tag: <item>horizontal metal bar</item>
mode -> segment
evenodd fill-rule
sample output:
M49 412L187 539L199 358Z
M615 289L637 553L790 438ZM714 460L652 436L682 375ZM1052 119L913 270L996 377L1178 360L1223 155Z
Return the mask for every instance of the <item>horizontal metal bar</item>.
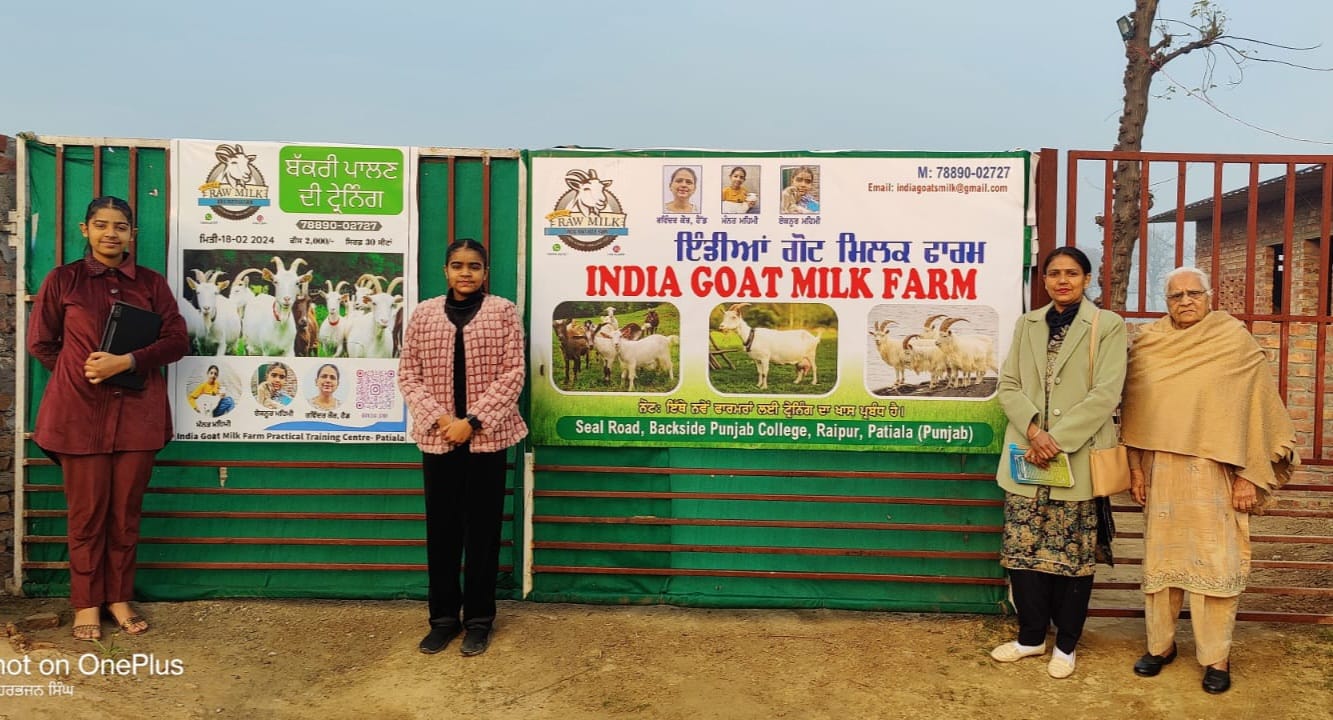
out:
M1286 569L1318 571L1323 570L1333 570L1333 561L1297 561L1275 560L1251 560L1251 567L1262 569ZM1129 558L1115 557L1115 563L1126 565L1140 565L1144 562L1142 558Z
M424 513L346 513L324 512L272 512L250 511L144 511L141 517L148 518L198 519L260 519L283 520L399 520L424 522ZM65 518L67 513L63 510L24 510L24 518ZM507 513L501 518L506 521L512 521L512 514Z
M993 578L950 576L928 576L899 574L857 573L832 573L742 570L720 570L681 568L584 567L534 564L532 568L534 574L582 574L605 575L646 576L719 577L808 580L832 580L874 582L893 582L961 585L1003 586L1007 581L1003 578Z
M626 543L556 541L533 541L534 550L614 551L619 552L679 552L733 554L763 554L844 557L875 557L943 559L998 560L998 552L979 552L853 548L788 547L688 544Z
M1286 612L1256 611L1238 611L1236 619L1240 621L1271 622L1299 623L1325 625L1333 625L1333 614L1296 613ZM1140 618L1144 616L1143 608L1095 607L1089 609L1089 616L1100 617L1129 618ZM1180 613L1183 618L1188 618L1190 614L1187 608Z
M141 537L138 545L252 545L319 546L399 547L425 546L425 539L383 538L324 538L248 537ZM23 540L24 544L67 544L68 536L40 536L26 535ZM501 546L513 546L513 540L501 540Z
M768 493L725 493L691 492L548 490L536 490L533 495L538 498L545 497L604 499L714 500L797 502L822 503L931 505L948 506L1002 507L1003 501L998 499L907 497L824 495Z
M1333 588L1265 586L1256 586L1250 585L1245 588L1244 593L1255 594L1326 597L1333 598ZM1141 584L1132 582L1098 582L1093 585L1093 590L1104 590L1137 591L1141 589Z
M294 571L324 570L335 571L400 571L423 572L427 571L427 565L423 563L273 563L251 562L137 562L138 570L149 569L233 570ZM68 562L23 562L24 570L68 570ZM513 572L513 565L499 565L499 571Z
M1328 545L1333 544L1333 536L1323 535L1251 535L1249 543L1274 543L1282 545ZM1123 531L1116 533L1116 537L1121 537L1126 540L1144 540L1144 533L1138 532Z
M42 135L35 136L36 142L49 145L62 146L109 146L169 149L171 140L157 139L84 136Z
M1279 508L1266 510L1260 515L1268 517L1318 518L1333 519L1333 510L1308 510ZM1136 505L1116 505L1111 508L1114 512L1130 513L1141 513L1143 508Z
M345 469L378 470L420 470L420 463L404 462L372 462L330 461L280 461L223 459L224 460L156 460L153 467L189 467L270 468ZM28 467L54 466L54 462L45 457L28 457L23 460L23 464Z
M1293 163L1300 164L1323 164L1329 162L1328 155L1303 155L1219 153L1215 154L1156 152L1069 150L1067 156L1068 162L1118 160L1156 162L1195 162L1203 164L1232 163L1250 163L1273 164Z
M926 473L871 471L849 471L735 468L615 466L547 464L533 464L533 472L578 472L594 474L664 475L736 477L831 478L943 480L981 481L994 482L994 473Z
M1333 544L1333 536L1310 536L1288 535L1250 535L1251 543L1303 544ZM1134 539L1141 539L1145 536L1142 532L1121 531L1116 533L1115 538Z
M660 526L756 527L806 528L813 529L915 531L968 533L981 534L999 534L1003 526L993 525L926 524L916 523L845 522L778 520L668 518L645 516L624 517L612 516L562 516L536 515L533 519L534 524L548 523L553 524L614 524Z
M266 488L226 487L192 487L184 486L156 487L150 486L146 492L158 494L193 495L262 496L404 496L423 495L423 490L419 488ZM24 490L42 493L63 492L63 486L56 484L27 484ZM513 488L505 487L505 495L513 495Z
M451 157L460 158L470 157L481 158L511 158L516 159L521 157L521 150L509 148L501 149L466 148L456 148L432 146L418 148L419 157L423 160L430 161L446 160Z

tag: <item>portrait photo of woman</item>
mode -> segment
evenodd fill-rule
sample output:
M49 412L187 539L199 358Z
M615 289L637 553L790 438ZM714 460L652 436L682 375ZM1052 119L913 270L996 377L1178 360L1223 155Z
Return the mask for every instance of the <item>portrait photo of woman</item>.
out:
M254 396L261 407L268 409L280 409L290 404L294 395L296 382L295 374L289 366L281 362L274 362L265 366L261 365L257 377L257 383L254 389Z
M340 401L335 395L340 385L340 372L336 365L327 363L320 366L316 372L315 383L316 394L310 397L308 401L311 407L320 410L330 411L338 409Z
M699 206L697 195L699 188L699 172L701 168L688 166L669 166L663 170L669 173L666 180L665 195L666 200L663 207L664 213L677 214L699 214Z
M759 179L760 167L756 165L746 166L723 166L722 212L728 214L759 213Z

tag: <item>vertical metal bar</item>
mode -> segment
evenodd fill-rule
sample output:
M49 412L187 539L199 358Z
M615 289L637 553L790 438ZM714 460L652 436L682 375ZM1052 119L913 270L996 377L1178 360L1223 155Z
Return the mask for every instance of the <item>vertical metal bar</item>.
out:
M522 517L523 539L521 552L522 568L521 597L525 599L530 595L533 587L533 573L534 545L533 541L534 515L533 503L535 494L534 454L529 452L521 454L516 454L516 458L520 457L524 458L523 486L522 492L523 510Z
M54 221L55 241L55 266L64 265L64 215L65 211L64 202L64 169L65 149L63 145L58 145L56 149L55 188L55 217Z
M15 341L15 369L13 455L14 492L13 497L13 564L14 592L21 596L24 579L23 566L26 555L25 493L26 489L26 453L25 436L27 432L29 361L26 352L26 327L31 289L26 282L29 240L28 233L28 157L27 139L18 134L16 154L16 200L18 241L16 254Z
M1076 222L1077 214L1077 194L1078 160L1073 151L1066 153L1066 245L1075 245L1077 232ZM1052 248L1055 244L1053 239Z
M1037 257L1044 257L1055 247L1057 231L1059 152L1053 149L1043 148L1038 155L1035 199L1037 218L1037 245L1034 249ZM1049 300L1034 264L1028 273L1030 293L1030 307L1034 308L1046 304ZM1031 263L1034 259L1030 256L1022 259L1024 263Z
M1321 460L1324 456L1324 441L1325 403L1327 387L1327 357L1326 347L1331 310L1329 300L1333 259L1330 246L1333 242L1333 162L1327 162L1323 164L1321 194L1320 237L1318 296L1316 302L1318 317L1315 322L1316 332L1316 343L1314 359L1314 419L1313 458Z
M1296 181L1295 164L1288 162L1286 170L1282 234L1284 251L1283 294L1283 308L1274 308L1275 313L1280 314L1278 388L1284 402L1289 404L1288 387L1289 355L1291 348L1291 331L1294 318L1298 311L1297 299L1292 293L1296 259L1293 246L1293 241Z
M446 233L447 245L451 245L456 239L456 223L455 219L456 203L456 156L450 155L447 160L447 189L446 210L447 214Z
M166 216L164 246L164 255L170 259L171 241L171 234L172 184L172 157L171 150L169 146L163 153L164 161L164 211ZM168 261L168 267L172 264Z
M517 240L518 258L517 263L516 302L520 316L526 316L526 311L527 247L526 243L528 215L527 195L528 179L525 163L520 158L517 162L517 194L519 215L517 225Z
M1187 162L1179 161L1177 169L1176 225L1175 232L1175 254L1173 268L1184 266L1184 209L1186 205L1186 198Z
M1217 159L1214 163L1214 183L1212 199L1213 216L1212 223L1212 239L1210 277L1215 290L1212 299L1212 310L1221 308L1220 289L1222 282L1220 275L1222 218L1223 176L1224 162Z
M1246 316L1247 329L1253 330L1253 315L1255 311L1255 255L1257 251L1257 228L1259 197L1259 163L1251 160L1250 165L1246 228L1246 243L1244 277L1244 312Z
M1103 200L1103 232L1102 245L1103 245L1100 289L1101 303L1105 305L1112 283L1112 263L1114 222L1113 211L1114 179L1113 162L1109 159L1104 161Z
M1065 175L1069 177L1065 184L1065 245L1072 245L1077 242L1078 232L1078 157L1075 152L1071 151L1065 154ZM1050 298L1046 293L1045 284L1039 280L1033 283L1032 300L1032 307L1037 308L1050 302ZM1042 269L1038 267L1036 272L1040 273ZM1057 244L1052 239L1052 247Z
M482 157L482 243L489 253L491 240L491 157L485 153Z
M126 199L133 211L138 215L138 191L137 187L138 177L138 146L131 146L129 149L129 167L128 169L129 187Z
M486 251L489 258L491 254L491 164L489 154L484 153L482 157L482 244ZM486 277L484 290L490 292L490 277L489 272Z
M1146 309L1146 300L1149 248L1148 225L1147 221L1151 204L1150 181L1149 177L1151 165L1148 161L1144 160L1141 164L1138 217L1139 221L1138 235L1139 239L1138 248L1139 263L1137 283L1138 311L1143 313Z
M92 194L94 198L103 196L103 184L102 180L103 168L103 147L95 143L92 147L92 155L93 159L92 168Z

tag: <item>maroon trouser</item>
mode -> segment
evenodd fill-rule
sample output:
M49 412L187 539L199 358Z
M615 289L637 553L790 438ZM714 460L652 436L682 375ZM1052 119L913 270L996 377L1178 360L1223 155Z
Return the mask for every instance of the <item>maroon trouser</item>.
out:
M155 451L132 451L90 455L59 455L68 510L68 544L70 571L70 601L76 609L98 607L108 603L128 601L132 598L136 567L136 556L143 496L150 480Z

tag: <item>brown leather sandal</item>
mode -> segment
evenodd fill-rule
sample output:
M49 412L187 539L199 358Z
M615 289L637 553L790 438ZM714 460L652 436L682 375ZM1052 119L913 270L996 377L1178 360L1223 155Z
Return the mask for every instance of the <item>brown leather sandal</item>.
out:
M72 630L73 636L76 640L91 642L96 641L101 639L100 625L96 624L84 624L80 625L74 625Z
M134 636L142 635L150 629L145 617L134 615L118 623L121 630L127 634ZM136 631L133 628L142 624L142 628Z

